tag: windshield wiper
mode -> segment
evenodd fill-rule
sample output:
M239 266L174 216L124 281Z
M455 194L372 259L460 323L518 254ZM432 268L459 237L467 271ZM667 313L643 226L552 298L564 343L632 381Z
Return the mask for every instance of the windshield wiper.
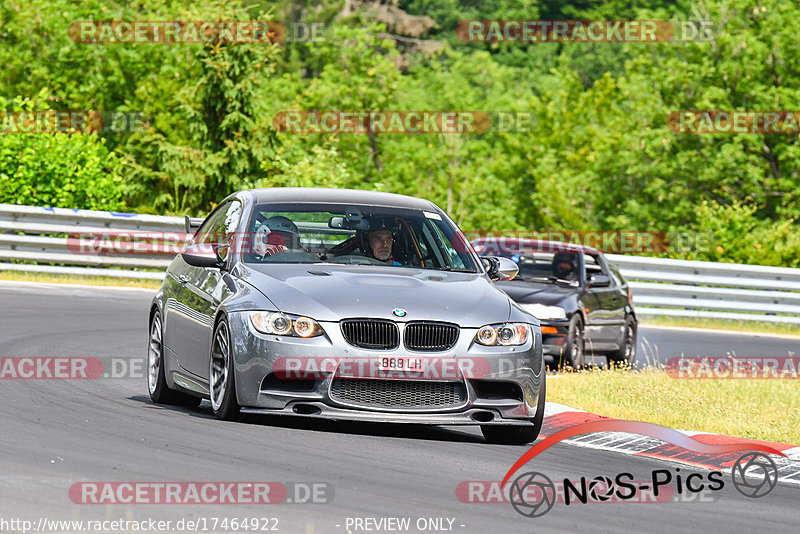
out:
M450 266L442 266L444 267L440 267L436 270L452 272L469 273L476 273L476 270L458 268L454 268Z

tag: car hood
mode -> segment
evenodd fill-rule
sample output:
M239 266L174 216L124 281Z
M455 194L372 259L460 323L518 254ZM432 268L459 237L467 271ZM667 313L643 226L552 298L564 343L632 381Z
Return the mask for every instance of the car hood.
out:
M315 264L284 264L262 265L241 263L236 273L245 281L258 289L282 312L306 315L321 321L336 321L351 317L369 317L399 320L391 312L399 307L408 313L402 321L431 320L451 322L467 327L479 327L485 324L509 320L511 304L508 296L498 289L484 275L397 267Z
M496 282L497 286L510 296L516 303L535 303L547 305L556 305L569 296L579 294L582 288L555 284L515 281L508 281L506 282Z

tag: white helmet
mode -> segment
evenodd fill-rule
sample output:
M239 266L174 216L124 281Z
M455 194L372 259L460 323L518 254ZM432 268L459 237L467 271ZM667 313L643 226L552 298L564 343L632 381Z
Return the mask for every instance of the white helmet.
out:
M296 249L300 248L300 238L299 231L295 223L285 216L273 216L266 219L258 225L255 231L254 247L254 252L261 255L265 252L267 244L282 245L289 249Z

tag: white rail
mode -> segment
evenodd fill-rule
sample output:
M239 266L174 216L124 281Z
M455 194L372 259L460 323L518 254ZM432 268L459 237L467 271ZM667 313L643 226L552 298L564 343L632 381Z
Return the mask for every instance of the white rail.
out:
M75 275L99 275L124 278L163 279L164 271L186 238L183 219L175 217L0 204L0 270L6 270ZM606 258L619 266L630 285L637 311L641 315L696 317L790 323L800 324L800 269L681 260L609 254ZM165 246L133 250L136 241L152 239Z

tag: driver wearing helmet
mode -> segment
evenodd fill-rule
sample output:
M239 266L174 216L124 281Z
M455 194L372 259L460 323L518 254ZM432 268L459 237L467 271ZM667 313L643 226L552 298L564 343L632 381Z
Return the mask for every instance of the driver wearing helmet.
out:
M399 229L397 225L391 220L386 218L377 218L370 220L370 229L367 231L359 231L359 247L364 255L368 257L374 258L388 265L402 265L393 258L392 249L394 241L394 235Z
M299 231L295 223L285 216L273 216L266 219L258 225L255 234L255 238L254 249L256 253L266 256L273 255L288 249L303 250L300 244L300 238Z
M576 255L571 253L556 253L553 258L552 265L552 271L555 276L560 279L572 281L576 280L576 273L577 269L575 263Z

